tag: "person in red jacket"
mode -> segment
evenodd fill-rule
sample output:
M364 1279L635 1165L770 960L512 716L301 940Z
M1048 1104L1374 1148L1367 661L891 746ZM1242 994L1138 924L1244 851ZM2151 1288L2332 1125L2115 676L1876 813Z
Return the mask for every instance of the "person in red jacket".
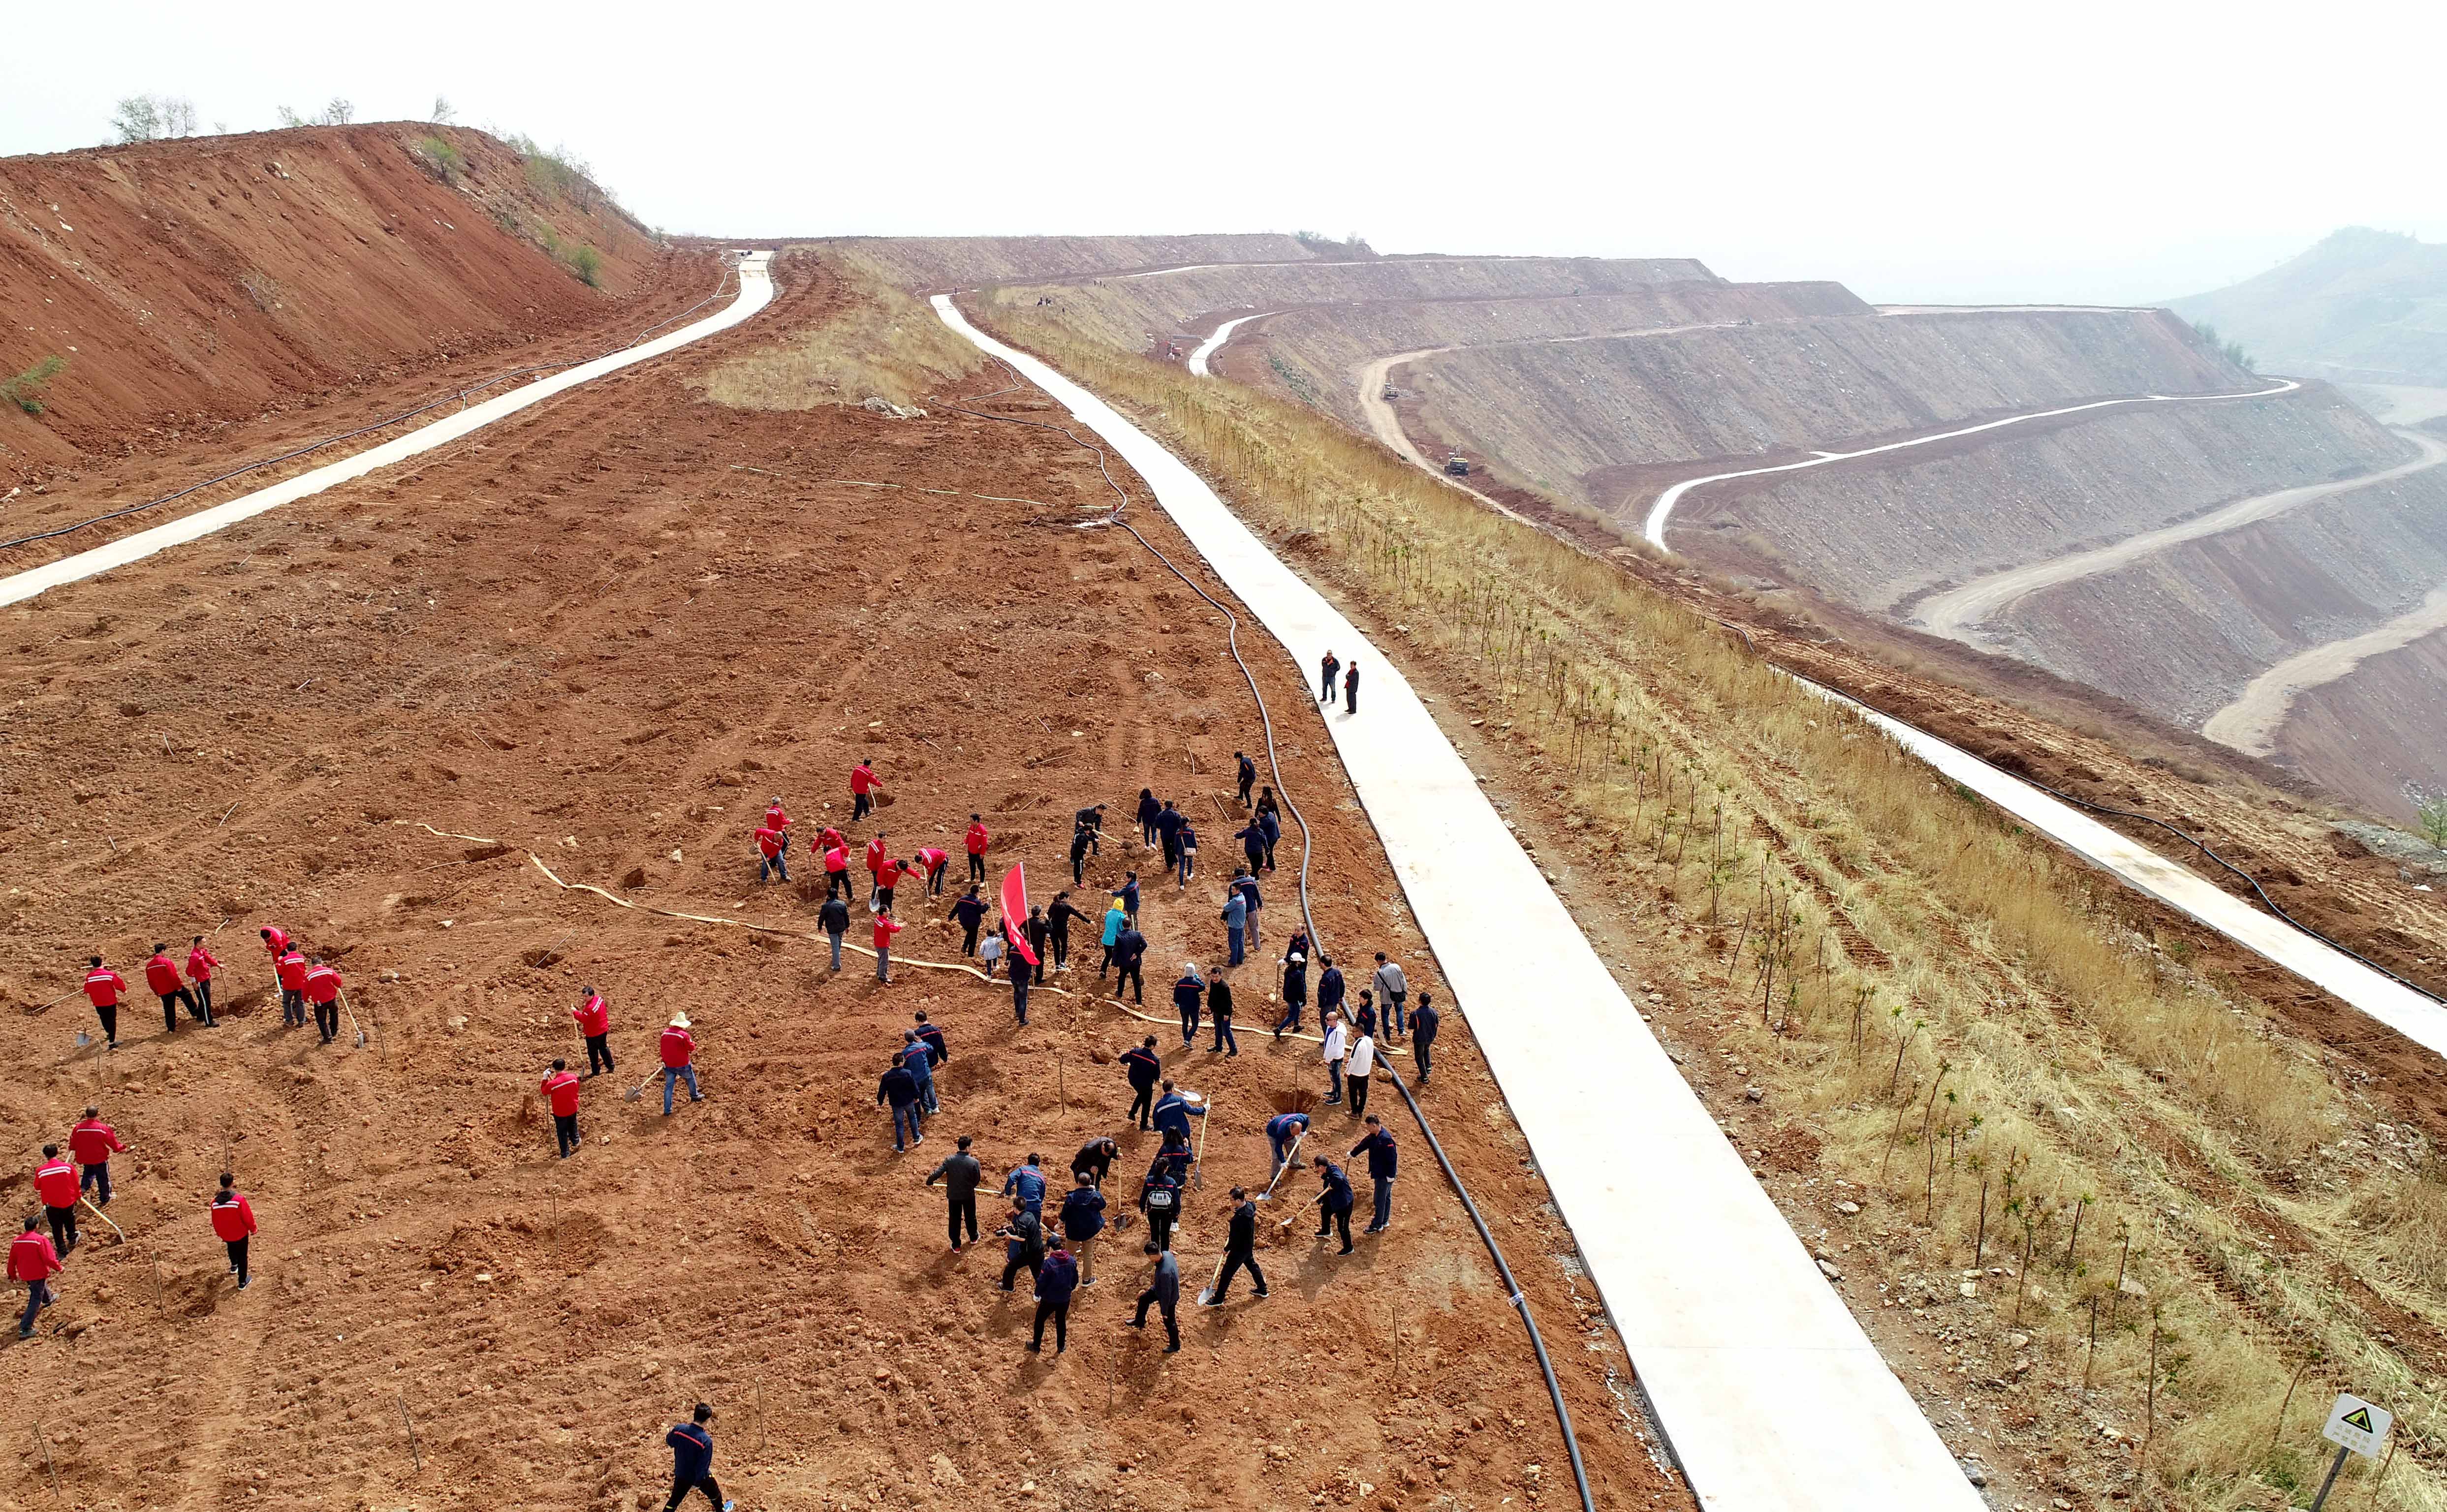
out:
M266 946L268 956L276 964L279 958L291 946L293 942L286 931L275 925L267 925L260 928L258 932Z
M98 1106L88 1106L85 1110L85 1119L72 1128L69 1143L69 1153L80 1167L79 1191L95 1190L98 1194L96 1207L106 1207L113 1197L107 1161L112 1153L123 1153L126 1149L112 1125L101 1119Z
M94 1008L105 1035L106 1049L115 1049L118 1007L121 995L127 991L127 983L115 971L104 966L100 955L89 956L88 970L84 978L83 988Z
M572 1013L585 1040L589 1063L588 1075L612 1072L616 1068L608 1044L609 1014L607 1002L593 987L583 987L584 1000Z
M853 769L848 780L853 797L853 811L849 822L854 824L875 809L874 794L881 791L883 785L867 760L862 760Z
M877 962L877 977L880 982L889 984L890 949L893 936L906 926L893 919L888 912L880 912L876 915L873 935L873 946Z
M40 1219L32 1214L24 1219L24 1228L9 1248L7 1269L7 1279L28 1283L28 1300L20 1321L19 1339L30 1338L40 1309L53 1300L47 1278L62 1270L61 1260L50 1240L39 1232Z
M224 1172L219 1179L219 1190L211 1200L210 1216L215 1233L226 1245L230 1273L238 1276L238 1290L246 1289L251 1281L248 1266L249 1238L258 1230L249 1200L234 1188L235 1176Z
M778 830L787 830L791 822L781 797L777 795L770 802L764 817L765 826Z
M45 1207L57 1253L65 1257L78 1243L75 1210L80 1186L73 1164L61 1155L59 1144L51 1143L43 1147L44 1163L38 1167L34 1180L36 1191Z
M303 1027L307 1021L304 989L310 967L306 955L294 943L285 947L275 961L276 975L281 992L284 1027Z
M192 1019L212 1027L213 1021L183 982L177 965L168 954L166 944L157 942L153 953L143 967L148 986L160 998L165 1021L165 1031L175 1033L177 1026L176 1008L183 1004Z
M760 854L758 879L762 882L776 878L786 883L789 880L787 862L789 836L787 830L767 826L756 829L754 836Z
M870 872L870 909L877 907L877 895L882 887L881 871L888 860L885 833L879 830L864 848L863 857L865 869Z
M980 883L986 878L984 857L990 845L990 836L979 814L972 813L972 822L965 834L964 841L969 865L968 880Z
M876 878L876 899L879 911L888 911L893 907L895 887L901 879L914 867L914 862L907 860L897 860L887 858L878 871Z
M580 1077L568 1069L565 1059L555 1058L550 1072L542 1081L540 1089L548 1101L554 1119L559 1158L565 1159L583 1144L577 1124L579 1095Z
M340 1011L336 1000L344 986L341 974L318 956L313 958L303 981L303 994L313 1008L314 1019L324 1044L330 1044L336 1038L340 1018Z
M948 853L940 847L920 847L915 854L914 860L918 868L923 870L929 897L941 897L943 878L948 862Z
M672 1114L674 1087L681 1080L687 1081L692 1103L703 1101L692 1061L695 1047L689 1021L683 1013L675 1013L660 1037L659 1048L663 1069L663 1112L666 1117Z
M827 886L826 901L838 896L845 902L854 900L854 892L848 873L850 858L844 843L834 843L822 853Z
M210 952L205 943L205 936L193 936L186 961L186 973L194 991L203 1007L207 1022L213 1022L212 988L213 973L223 964Z

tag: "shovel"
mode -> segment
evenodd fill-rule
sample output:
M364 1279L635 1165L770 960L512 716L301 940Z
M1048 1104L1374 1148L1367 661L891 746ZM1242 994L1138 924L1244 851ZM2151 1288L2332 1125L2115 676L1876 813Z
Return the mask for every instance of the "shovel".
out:
M363 1049L368 1045L368 1037L356 1019L343 989L338 994L339 1000L349 1016L352 1028L355 1031L354 1043L356 1048Z
M1270 1181L1267 1188L1254 1200L1259 1202L1270 1200L1282 1177L1298 1165L1298 1152L1307 1131L1303 1128L1295 1138L1294 1143L1287 1152L1282 1165Z
M124 1232L97 1206L90 1200L80 1195L79 1201L98 1219L109 1226L122 1243L127 1242Z
M647 1087L653 1083L661 1072L662 1068L658 1066L649 1072L648 1076L634 1087L623 1093L623 1102L635 1102L643 1096Z

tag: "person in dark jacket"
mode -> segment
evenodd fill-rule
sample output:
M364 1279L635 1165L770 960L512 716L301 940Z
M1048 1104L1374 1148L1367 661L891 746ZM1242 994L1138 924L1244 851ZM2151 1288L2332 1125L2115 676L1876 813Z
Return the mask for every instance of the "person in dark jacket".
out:
M1091 853L1101 856L1101 831L1106 804L1097 803L1074 812L1074 835L1084 832L1088 837Z
M1083 1177L1100 1190L1110 1175L1111 1165L1118 1154L1118 1143L1110 1137L1100 1137L1089 1142L1074 1156L1070 1167L1076 1181Z
M1227 1058L1237 1057L1237 1040L1233 1031L1234 1006L1232 991L1226 973L1220 972L1209 987L1207 1009L1214 1027L1214 1042L1209 1050L1224 1050Z
M1184 973L1173 986L1173 1001L1179 1015L1184 1048L1189 1047L1193 1042L1202 1020L1205 984L1194 962L1186 963Z
M1047 1188L1046 1179L1041 1167L1041 1157L1032 1150L1021 1164L1008 1173L999 1194L1041 1218Z
M699 1490L722 1512L732 1512L736 1503L724 1498L711 1472L713 1444L710 1427L715 1412L710 1405L701 1401L694 1406L692 1422L674 1426L667 1435L666 1442L673 1453L673 1484L666 1503L665 1512L675 1512L691 1490Z
M880 1081L877 1101L879 1106L888 1103L891 1107L896 1152L905 1151L912 1143L922 1143L921 1128L923 1106L915 1078L904 1065L897 1059Z
M1261 947L1261 917L1263 907L1263 900L1253 869L1245 869L1234 879L1233 886L1245 901L1246 909L1247 947L1252 953Z
M1254 816L1249 823L1234 833L1233 838L1242 841L1247 868L1253 873L1264 865L1266 841L1262 824Z
M1117 892L1124 909L1126 920L1134 926L1141 903L1141 891L1137 871L1129 870L1125 873L1124 882Z
M1181 1129L1168 1127L1163 1131L1161 1146L1153 1166L1167 1175L1177 1183L1185 1183L1196 1158L1187 1134Z
M974 956L977 953L979 929L988 910L976 885L971 885L963 896L953 903L950 911L951 917L965 932L960 953L965 956Z
M1319 702L1330 705L1334 700L1337 674L1342 664L1330 649L1325 653L1320 664L1321 673Z
M1177 1129L1186 1141L1191 1134L1190 1118L1204 1118L1208 1110L1203 1102L1194 1102L1177 1090L1173 1083L1168 1079L1162 1084L1163 1095L1156 1100L1151 1113L1152 1126L1158 1130Z
M1263 868L1270 872L1276 868L1275 850L1281 838L1281 825L1278 812L1271 805L1271 788L1261 798L1257 817L1265 840Z
M1149 1232L1144 1252L1153 1254L1169 1249L1172 1231L1178 1219L1181 1205L1180 1181L1171 1172L1169 1161L1160 1159L1144 1179L1137 1205L1148 1222Z
M1317 958L1320 973L1317 985L1316 1001L1320 1020L1339 1010L1344 1002L1345 983L1342 974L1330 956L1321 955Z
M979 1161L970 1152L972 1137L964 1134L958 1139L956 1152L945 1159L924 1181L931 1187L940 1179L946 1188L950 1247L956 1253L963 1248L962 1228L965 1221L967 1239L973 1243L978 1238L976 1194L983 1177Z
M1176 881L1178 890L1185 890L1194 874L1198 842L1194 824L1185 818L1179 828L1177 839L1178 850Z
M1072 1296L1081 1280L1078 1267L1070 1253L1057 1241L1036 1273L1034 1294L1037 1302L1033 1337L1027 1348L1030 1352L1040 1352L1046 1322L1050 1317L1054 1324L1057 1356L1067 1349L1067 1321Z
M940 1112L934 1087L933 1075L935 1053L933 1047L920 1039L913 1029L904 1030L901 1049L898 1053L898 1060L911 1074L918 1087L921 1103L928 1116Z
M1154 849L1158 842L1157 820L1164 807L1152 795L1151 789L1143 788L1136 806L1136 818L1142 828L1143 848Z
M1258 773L1257 765L1244 752L1235 751L1238 801L1246 807L1252 803L1252 794Z
M1170 871L1177 868L1179 858L1179 834L1186 821L1170 801L1166 801L1155 822L1155 827L1161 845L1164 869Z
M1052 969L1057 971L1066 969L1071 947L1071 926L1074 920L1085 920L1088 916L1070 902L1067 890L1057 893L1046 911L1051 955Z
M842 950L843 940L850 922L849 909L845 901L838 898L828 898L820 909L819 923L828 937L831 949L831 969L837 973L842 970Z
M1411 1016L1412 1050L1417 1068L1418 1080L1423 1084L1429 1079L1431 1068L1431 1049L1440 1027L1440 1014L1432 1006L1431 992L1423 989L1419 993L1417 1007Z
M1235 1186L1229 1194L1236 1206L1229 1219L1226 1246L1223 1264L1214 1286L1204 1300L1206 1306L1221 1306L1236 1275L1245 1267L1255 1286L1255 1295L1261 1299L1269 1295L1268 1286L1254 1255L1257 1209L1243 1188Z
M1035 979L1041 982L1048 973L1049 950L1048 945L1052 927L1041 906L1032 906L1029 918L1022 927L1032 951L1036 956Z
M1162 1065L1154 1035L1148 1035L1140 1046L1122 1053L1120 1060L1135 1094L1125 1118L1136 1122L1141 1129L1152 1129L1151 1114L1157 1084L1161 1078Z
M1320 1177L1321 1188L1312 1205L1318 1207L1320 1226L1314 1237L1326 1239L1338 1225L1342 1243L1338 1254L1347 1255L1353 1252L1349 1218L1354 1202L1353 1191L1344 1171L1321 1155L1312 1158L1312 1166Z
M1087 1170L1074 1171L1074 1188L1066 1196L1059 1218L1065 1242L1076 1258L1078 1285L1093 1285L1092 1257L1096 1238L1105 1226L1105 1199Z
M1368 1158L1368 1169L1373 1184L1372 1219L1365 1232L1372 1235L1382 1233L1390 1226L1394 1186L1397 1171L1397 1152L1394 1137L1384 1127L1376 1115L1369 1114L1363 1121L1367 1130L1362 1140L1352 1148L1350 1155L1356 1159L1364 1151Z
M1070 851L1070 859L1073 873L1073 886L1084 885L1084 865L1094 838L1094 832L1083 826L1075 829Z
M1131 1327L1144 1329L1148 1311L1151 1305L1159 1310L1167 1333L1167 1352L1178 1352L1180 1346L1177 1314L1180 1286L1178 1262L1170 1251L1167 1249L1158 1253L1150 1284L1140 1295Z
M1146 936L1132 925L1126 925L1116 937L1113 951L1116 973L1114 995L1117 1000L1126 987L1129 990L1135 1005L1144 1006L1143 961L1148 946Z
M1013 1292L1015 1278L1024 1266L1033 1276L1040 1267L1044 1257L1042 1225L1038 1214L1015 1199L1002 1227L996 1231L996 1236L1007 1240L1006 1265L1000 1283L1000 1291Z
M1013 992L1013 1004L1017 1024L1024 1028L1027 1024L1029 989L1035 970L1025 955L1015 945L1006 956Z
M1274 1030L1274 1038L1280 1040L1286 1030L1296 1031L1300 1030L1307 994L1306 966L1302 955L1296 952L1286 957L1283 968L1281 993L1285 1011Z
M947 1063L949 1058L947 1042L941 1030L931 1023L925 1011L918 1011L913 1015L917 1036L927 1045L932 1052L932 1062L936 1067ZM930 1112L936 1110L930 1106Z
M1310 1128L1311 1119L1308 1113L1297 1111L1287 1111L1274 1116L1264 1127L1274 1156L1269 1180L1280 1173L1290 1159L1299 1140Z
M1359 666L1356 659L1346 668L1343 684L1346 701L1346 714L1356 714L1356 692L1360 678Z

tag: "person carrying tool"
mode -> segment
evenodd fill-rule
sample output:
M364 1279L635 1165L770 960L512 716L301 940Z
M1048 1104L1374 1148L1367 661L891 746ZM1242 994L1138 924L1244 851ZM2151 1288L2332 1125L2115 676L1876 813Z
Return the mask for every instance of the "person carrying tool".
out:
M1258 770L1253 761L1243 752L1235 750L1238 801L1245 807L1252 806L1252 794L1258 774Z
M186 957L185 970L192 991L202 1006L206 1023L215 1022L212 996L213 973L223 964L207 947L205 936L199 935L192 937L190 950Z
M1125 988L1130 992L1134 1005L1144 1006L1143 963L1148 945L1145 936L1132 925L1126 924L1115 939L1113 953L1117 973L1113 994L1117 1001Z
M1280 1113L1271 1118L1265 1127L1273 1157L1269 1181L1279 1175L1290 1159L1293 1146L1310 1126L1311 1119L1307 1113L1295 1110Z
M1224 1260L1216 1282L1205 1300L1205 1306L1222 1306L1232 1281L1241 1270L1246 1268L1255 1286L1254 1295L1261 1299L1270 1295L1268 1286L1254 1255L1257 1209L1242 1187L1234 1186L1229 1195L1236 1205L1228 1220L1227 1240Z
M1364 1115L1376 1054L1375 1039L1363 1030L1353 1043L1343 1069L1343 1085L1348 1096L1351 1115L1356 1117Z
M964 1222L969 1243L978 1239L976 1195L983 1175L979 1161L971 1153L972 1136L958 1136L956 1152L946 1157L924 1181L929 1187L941 1181L946 1190L950 1248L956 1253L963 1249L962 1231Z
M986 878L985 857L991 843L991 837L982 821L981 814L973 813L971 822L964 835L963 841L968 860L969 881L981 883Z
M249 1240L257 1231L257 1224L249 1200L235 1189L235 1176L225 1172L219 1177L219 1189L212 1199L209 1209L211 1223L218 1238L225 1244L230 1273L238 1276L238 1290L243 1291L252 1283L248 1264Z
M882 790L883 785L868 760L862 759L850 773L849 784L853 801L853 811L849 822L854 824L868 816L876 807L875 795Z
M192 1020L211 1027L212 1020L182 980L178 967L168 954L166 944L157 943L143 969L149 989L161 999L167 1032L175 1032L177 1025L176 1008L184 1005Z
M1329 1073L1329 1091L1325 1103L1337 1106L1341 1101L1341 1064L1347 1045L1344 1028L1338 1015L1327 1011L1321 1016L1322 1041L1320 1057Z
M63 1257L71 1253L78 1241L75 1208L80 1191L78 1174L70 1162L62 1156L59 1144L47 1143L43 1146L43 1162L34 1175L35 1191L44 1206L56 1250Z
M1377 1117L1372 1114L1363 1120L1368 1132L1349 1152L1353 1159L1366 1152L1373 1187L1372 1219L1365 1232L1372 1235L1384 1233L1391 1223L1394 1186L1398 1163L1395 1141Z
M1180 1021L1184 1048L1189 1047L1193 1042L1202 1019L1205 983L1194 962L1186 962L1184 973L1173 986L1173 998Z
M1172 1234L1181 1207L1180 1180L1173 1172L1171 1161L1159 1158L1143 1180L1137 1206L1148 1222L1149 1234L1144 1252L1151 1255L1169 1249Z
M771 799L764 815L765 827L786 831L789 829L791 822L781 796L777 795Z
M609 1013L607 1000L590 985L581 989L584 995L579 1006L570 1011L585 1043L588 1059L588 1076L616 1071L613 1055L608 1047Z
M1156 1048L1156 1037L1149 1033L1140 1045L1122 1053L1119 1058L1134 1094L1125 1120L1135 1121L1142 1130L1152 1129L1151 1113L1156 1087L1162 1072L1162 1063Z
M914 868L914 862L906 860L896 860L887 857L877 872L875 900L879 911L890 910L894 905L894 892L900 879Z
M1139 1295L1135 1315L1129 1326L1143 1330L1150 1305L1159 1310L1167 1336L1167 1353L1179 1352L1180 1345L1177 1314L1180 1287L1178 1261L1168 1248L1163 1248L1158 1254L1149 1286Z
M1214 1039L1209 1051L1224 1050L1227 1058L1237 1058L1237 1039L1233 1030L1234 1007L1232 991L1226 973L1220 972L1208 989L1208 1012L1213 1024Z
M558 1157L564 1160L583 1145L577 1121L579 1099L580 1077L568 1069L565 1059L556 1058L547 1076L541 1083L540 1091L547 1099L554 1121Z
M1286 1030L1299 1031L1301 1026L1307 996L1305 958L1297 951L1285 956L1281 981L1281 994L1285 1011L1274 1030L1274 1038L1279 1041Z
M879 830L863 849L863 865L870 874L870 910L880 910L883 905L879 901L882 870L889 861L885 832Z
M906 926L894 919L888 912L879 912L875 917L872 937L872 946L876 958L876 974L879 982L889 985L890 951L893 937Z
M83 1120L70 1130L69 1153L80 1168L78 1185L79 1192L94 1191L94 1206L106 1209L112 1199L112 1189L108 1162L109 1155L126 1150L112 1125L101 1118L98 1106L87 1106Z
M1076 811L1074 815L1074 833L1084 832L1089 836L1091 854L1101 856L1101 830L1106 804L1096 803Z
M105 1048L115 1049L118 1005L128 985L119 973L104 965L101 955L90 955L82 986L95 1011L105 1038ZM175 1017L171 1030L175 1032Z
M902 1030L903 1044L897 1055L898 1062L908 1069L916 1085L925 1112L931 1115L939 1111L934 1090L932 1069L934 1053L932 1048L919 1037L915 1030Z
M1100 1137L1089 1141L1074 1156L1070 1167L1075 1181L1085 1180L1100 1191L1110 1173L1111 1164L1118 1153L1118 1143L1110 1137Z
M1092 1254L1096 1238L1105 1225L1105 1200L1091 1171L1077 1168L1074 1162L1074 1187L1066 1197L1059 1216L1064 1240L1076 1258L1078 1285L1093 1285Z
M842 898L828 897L819 908L819 922L828 940L831 952L831 970L837 973L842 970L842 945L850 921L849 906Z
M761 825L753 834L759 851L758 879L760 883L776 878L786 883L789 880L787 862L787 853L790 839L788 831Z
M880 1080L876 1101L879 1106L890 1105L895 1152L900 1153L922 1142L922 1123L923 1106L916 1081L904 1061L896 1057Z
M694 1407L691 1423L673 1426L665 1439L673 1455L673 1483L663 1512L676 1512L691 1490L698 1490L722 1512L734 1512L735 1501L725 1499L711 1472L713 1446L711 1427L715 1412L709 1403L699 1402Z
M845 843L836 842L822 852L827 888L827 901L837 897L846 899L854 898L849 874L849 854Z
M278 957L275 964L277 979L281 988L284 1028L304 1027L307 1021L305 988L310 966L305 954L293 941Z
M1054 1324L1057 1356L1067 1349L1067 1321L1072 1296L1081 1282L1079 1269L1071 1253L1057 1240L1037 1271L1034 1286L1036 1304L1033 1339L1027 1348L1030 1352L1040 1352L1046 1321L1051 1318Z
M1052 971L1067 970L1067 961L1071 947L1071 928L1073 920L1084 920L1089 917L1069 901L1069 891L1057 892L1045 913L1048 927L1047 941L1051 949Z
M1431 992L1423 989L1419 993L1417 1007L1411 1016L1412 1052L1417 1070L1417 1079L1423 1086L1429 1078L1431 1070L1431 1049L1440 1028L1440 1013L1432 1007Z
M1330 705L1334 700L1337 674L1342 665L1330 648L1321 659L1320 668L1321 673L1319 702Z
M948 863L948 852L939 847L927 846L917 849L913 859L923 875L927 896L938 897L941 895L944 876Z
M1326 1239L1338 1225L1341 1241L1340 1255L1353 1253L1349 1218L1354 1202L1354 1195L1345 1172L1323 1155L1312 1157L1312 1166L1320 1177L1321 1188L1312 1204L1319 1209L1319 1226L1314 1237Z
M1006 1265L998 1287L1005 1293L1013 1291L1015 1277L1024 1267L1033 1277L1043 1263L1044 1254L1042 1224L1036 1213L1015 1199L1002 1226L996 1230L996 1237L1006 1239Z
M1356 714L1356 692L1360 679L1359 663L1355 659L1348 666L1344 673L1343 685L1346 701L1346 714Z
M1136 818L1142 828L1143 849L1154 849L1158 840L1156 822L1164 807L1154 797L1150 788L1143 788L1135 809Z
M978 887L973 884L960 898L957 899L950 909L951 917L965 931L960 954L965 956L976 956L977 950L979 929L987 912L987 905L978 895Z
M1408 991L1407 982L1400 965L1388 959L1385 953L1375 953L1376 965L1373 983L1383 1015L1383 1025L1388 1041L1400 1038L1405 1030L1404 1008Z
M21 1341L31 1337L40 1310L55 1299L47 1279L63 1269L61 1259L51 1240L40 1232L40 1217L28 1213L24 1219L23 1229L9 1246L6 1278L26 1283L29 1291L17 1333Z
M1160 841L1164 870L1170 871L1177 869L1179 858L1179 832L1186 821L1171 801L1166 801L1159 811L1154 826Z
M1177 1129L1186 1144L1191 1133L1190 1118L1205 1118L1208 1109L1203 1103L1195 1102L1176 1089L1172 1082L1167 1080L1163 1083L1163 1095L1154 1104L1151 1120L1153 1128L1157 1130Z
M684 1080L688 1086L692 1104L703 1101L693 1063L695 1045L687 1017L682 1013L674 1013L660 1037L658 1047L662 1068L663 1095L663 1117L672 1115L675 1085Z
M303 984L303 993L313 1011L323 1044L329 1045L336 1038L340 1017L337 997L345 985L341 973L315 955L311 961Z

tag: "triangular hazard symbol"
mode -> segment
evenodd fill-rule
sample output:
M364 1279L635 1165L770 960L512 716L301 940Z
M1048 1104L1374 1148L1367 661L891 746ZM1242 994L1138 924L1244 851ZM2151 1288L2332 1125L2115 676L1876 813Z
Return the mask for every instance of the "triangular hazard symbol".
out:
M2373 1431L2373 1426L2367 1407L2357 1408L2344 1416L2341 1421L2345 1425L2365 1432Z

